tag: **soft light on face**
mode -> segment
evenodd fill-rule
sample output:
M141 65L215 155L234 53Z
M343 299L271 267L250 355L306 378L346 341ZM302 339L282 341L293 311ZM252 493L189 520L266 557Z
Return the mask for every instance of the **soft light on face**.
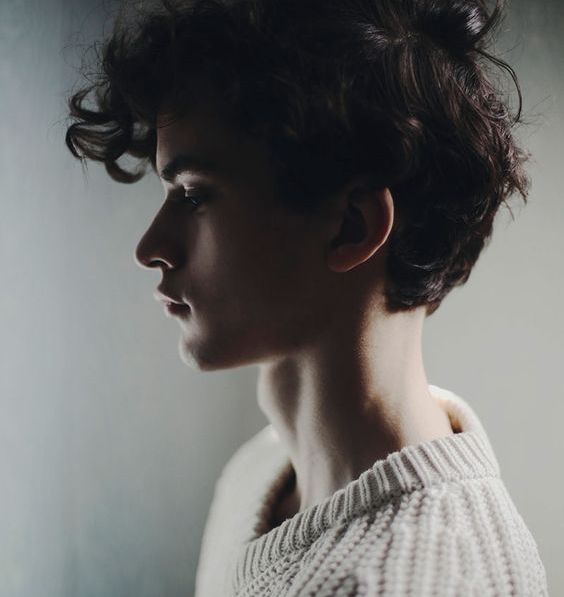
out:
M188 114L178 121L158 129L156 163L159 174L164 170L165 201L136 248L136 260L143 267L159 267L163 273L161 287L164 292L189 304L190 312L177 319L181 329L179 346L181 357L187 364L203 370L226 368L256 363L299 350L321 324L324 314L319 302L322 291L318 282L323 270L323 244L308 220L277 203L273 190L272 174L264 149L258 142L238 135L218 117L219 112L212 102L202 100L192 105ZM164 123L162 113L158 124Z

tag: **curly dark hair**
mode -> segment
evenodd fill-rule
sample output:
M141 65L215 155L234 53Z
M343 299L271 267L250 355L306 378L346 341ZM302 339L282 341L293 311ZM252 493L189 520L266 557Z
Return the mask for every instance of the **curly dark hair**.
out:
M530 182L522 166L530 155L518 147L511 130L521 119L521 92L514 70L487 50L502 17L502 1L489 10L486 0L165 0L158 4L127 16L124 8L117 17L111 37L104 42L93 81L68 98L71 119L64 140L74 156L103 162L109 175L118 182L133 183L145 175L147 162L155 167L157 114L165 98L174 115L182 116L196 74L207 73L230 120L241 129L266 141L280 195L289 207L301 213L318 213L336 191L357 175L368 176L376 188L389 188L394 200L395 221L389 238L386 268L386 307L390 313L425 305L427 316L434 312L451 289L465 282L492 232L494 215L516 190L526 202ZM514 116L493 74L510 74L518 93L518 110ZM116 162L125 153L142 160L135 172L128 171ZM94 108L84 105L90 97L96 103Z

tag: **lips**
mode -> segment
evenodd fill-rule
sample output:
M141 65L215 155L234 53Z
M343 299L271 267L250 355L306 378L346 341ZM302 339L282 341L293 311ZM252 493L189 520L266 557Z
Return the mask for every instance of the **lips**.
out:
M154 298L159 301L163 302L166 313L170 315L186 316L191 311L191 307L185 302L180 300L172 293L166 292L161 288L157 288L154 293Z
M165 303L165 308L168 313L172 315L177 315L181 316L185 315L190 312L190 308L187 304L169 303Z
M157 301L161 301L167 304L171 304L183 306L188 306L185 302L178 299L173 296L172 297L172 293L164 293L161 289L157 289L154 293L154 297Z

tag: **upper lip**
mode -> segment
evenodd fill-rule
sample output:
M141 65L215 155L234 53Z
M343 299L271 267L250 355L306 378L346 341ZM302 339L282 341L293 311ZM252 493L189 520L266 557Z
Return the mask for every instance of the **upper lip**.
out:
M185 305L186 303L175 298L170 296L171 295L166 294L159 289L157 289L154 293L154 298L157 300L167 303L171 303Z

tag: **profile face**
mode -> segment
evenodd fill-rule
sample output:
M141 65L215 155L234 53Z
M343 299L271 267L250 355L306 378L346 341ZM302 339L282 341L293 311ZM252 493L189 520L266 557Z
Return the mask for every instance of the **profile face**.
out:
M140 266L161 268L163 276L159 288L166 294L190 306L183 315L173 315L180 327L179 350L182 359L188 364L202 370L218 369L256 363L297 351L307 343L325 316L323 305L324 246L315 220L293 213L279 202L274 193L273 178L265 149L258 141L239 135L220 116L211 96L204 96L193 103L185 116L163 127L167 117L164 111L158 115L156 166L159 173L180 155L193 157L196 161L174 178L162 181L165 193L164 202L136 247L135 258ZM201 172L197 165L203 162L211 168Z

